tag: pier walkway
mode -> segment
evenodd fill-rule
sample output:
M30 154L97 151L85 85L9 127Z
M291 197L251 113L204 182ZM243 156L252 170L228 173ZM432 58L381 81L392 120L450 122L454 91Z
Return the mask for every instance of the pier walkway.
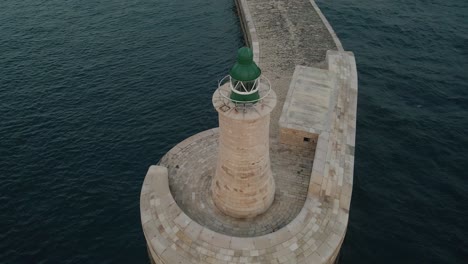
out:
M278 133L278 123L294 70L296 65L322 68L326 67L325 58L327 50L343 50L341 43L331 27L313 0L236 0L239 8L240 16L244 29L247 45L251 45L264 75L269 78L277 95L277 105L271 114L271 136L276 137Z

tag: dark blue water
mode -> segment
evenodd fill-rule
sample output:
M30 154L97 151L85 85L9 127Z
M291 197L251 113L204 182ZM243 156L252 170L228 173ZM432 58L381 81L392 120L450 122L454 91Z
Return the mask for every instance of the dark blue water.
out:
M330 1L320 0L319 4L342 41L345 49L354 51L358 63L359 87L356 158L353 194L349 226L342 252L342 263L468 263L468 34L468 0L431 1L427 0L394 0L350 0Z
M217 122L210 100L218 79L226 73L243 41L232 0L97 0L2 0L0 7L0 263L146 263L147 255L139 218L139 191L148 166L155 163L171 146L193 133L216 126ZM348 51L355 51L360 77L355 178L349 228L342 252L341 263L462 263L467 257L468 182L466 168L468 164L468 27L467 22L468 4L465 0L429 1L419 0L409 1L342 0L318 2Z
M196 132L217 126L217 117L211 103L211 95L217 87L217 80L227 72L243 40L233 1L229 0L180 1L174 0L92 0L82 1L68 0L28 1L1 0L0 8L0 263L147 263L147 254L141 227L139 208L139 195L144 177L149 166L156 163L171 146Z

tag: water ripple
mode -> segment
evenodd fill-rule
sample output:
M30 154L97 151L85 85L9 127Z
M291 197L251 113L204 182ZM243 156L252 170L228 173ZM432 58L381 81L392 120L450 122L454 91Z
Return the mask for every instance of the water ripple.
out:
M155 164L170 147L189 135L216 126L216 116L211 104L211 96L216 86L218 78L226 72L243 41L233 1L125 1L121 0L85 1L22 1L4 0L0 9L0 45L2 70L0 76L0 181L0 208L2 212L0 219L0 263L147 263L147 255L139 217L139 194L143 178L149 165Z

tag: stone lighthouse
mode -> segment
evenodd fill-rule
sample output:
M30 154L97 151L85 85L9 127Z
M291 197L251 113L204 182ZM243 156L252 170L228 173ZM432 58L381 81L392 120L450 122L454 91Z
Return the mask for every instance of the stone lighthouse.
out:
M269 135L270 113L276 105L276 95L271 89L269 81L261 75L261 70L253 60L253 54L251 49L245 47L238 50L237 61L230 71L229 75L224 78L225 83L221 82L213 97L213 104L219 115L219 138L218 155L215 174L211 184L212 199L217 208L227 215L237 218L251 218L263 213L268 209L274 200L275 184L271 169L269 150Z
M328 69L296 66L279 119L279 135L270 135L270 116L273 121L278 120L277 111L272 112L277 103L277 97L270 84L254 61L252 50L242 47L238 52L237 60L227 76L222 79L212 97L212 102L219 116L219 126L197 133L176 144L154 165L150 166L143 183L140 199L141 221L151 263L156 264L296 263L307 264L335 264L346 232L352 188L357 92L357 75L354 58L349 52L327 51ZM277 83L276 90L284 92L285 87ZM255 58L259 50L254 50Z

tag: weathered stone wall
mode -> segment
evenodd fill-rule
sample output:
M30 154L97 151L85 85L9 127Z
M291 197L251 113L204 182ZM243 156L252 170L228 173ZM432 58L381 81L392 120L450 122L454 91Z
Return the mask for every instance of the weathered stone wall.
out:
M286 128L281 128L280 131L280 141L281 143L309 149L315 150L318 138L318 134L308 132L294 129Z

